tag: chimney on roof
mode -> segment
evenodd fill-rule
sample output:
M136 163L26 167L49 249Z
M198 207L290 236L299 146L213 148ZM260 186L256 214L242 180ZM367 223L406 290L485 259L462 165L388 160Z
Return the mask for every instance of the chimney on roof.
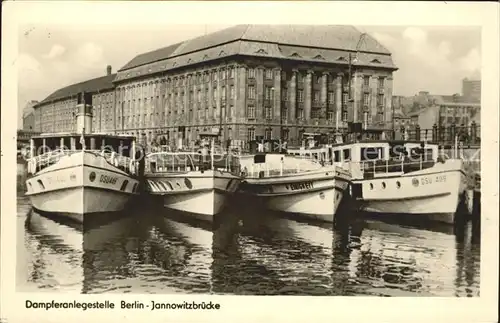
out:
M108 77L110 74L111 76L112 70L112 66L111 65L107 65L107 69L106 69Z

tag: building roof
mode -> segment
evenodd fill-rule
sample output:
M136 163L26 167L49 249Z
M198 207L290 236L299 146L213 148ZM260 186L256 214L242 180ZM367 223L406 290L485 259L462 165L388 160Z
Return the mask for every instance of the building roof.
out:
M359 52L357 65L372 66L382 66L396 69L390 56L390 52L370 35L362 33L353 26L329 25L238 25L175 44L164 48L138 55L118 70L116 81L177 68L210 60L218 59L222 56L239 55L264 56L292 59L322 61L341 64L347 64L347 52Z
M433 103L438 105L457 106L465 106L463 105L471 106L475 106L479 107L480 103L476 101L476 102L471 101L469 98L459 95L455 94L456 95L435 95L431 96L432 98Z
M114 86L113 81L117 74L111 74L101 77L92 79L74 84L67 86L55 91L43 100L35 105L39 106L45 103L57 100L68 98L74 96L83 91L89 93L93 93L113 89Z

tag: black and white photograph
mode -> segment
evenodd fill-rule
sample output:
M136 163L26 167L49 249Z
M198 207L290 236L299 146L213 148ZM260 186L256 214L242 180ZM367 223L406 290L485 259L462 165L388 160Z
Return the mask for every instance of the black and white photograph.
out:
M450 25L407 23L339 19L256 21L187 19L183 11L184 21L149 23L97 23L89 16L76 22L26 21L17 25L14 70L17 90L7 118L2 101L2 128L10 122L17 147L16 178L8 188L2 179L2 191L17 189L12 209L2 210L2 263L7 259L3 252L9 248L11 293L39 295L39 299L21 298L25 313L52 300L42 295L98 295L103 302L107 295L149 295L145 301L127 301L128 309L152 311L171 310L167 297L181 295L187 305L192 296L204 296L204 304L219 296L361 296L379 298L484 298L484 231L498 224L498 152L489 148L498 138L498 113L498 93L485 100L485 79L492 78L484 59L485 29L472 23ZM15 156L2 153L2 175L9 170ZM482 159L487 158L497 168L489 174ZM2 148L9 143L2 129Z

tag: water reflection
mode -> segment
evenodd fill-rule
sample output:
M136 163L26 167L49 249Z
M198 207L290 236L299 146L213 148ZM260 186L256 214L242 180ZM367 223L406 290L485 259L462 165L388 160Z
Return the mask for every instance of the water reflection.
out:
M161 208L129 212L112 221L86 221L83 227L57 219L49 219L30 211L29 204L22 194L22 188L18 181L18 231L17 288L21 291L59 291L83 293L195 293L271 295L360 295L383 296L479 296L480 246L474 226L470 223L458 231L449 226L414 226L398 223L382 222L370 219L354 218L335 228L325 224L313 224L280 217L273 213L231 212L209 225L176 217ZM18 179L25 175L18 171Z

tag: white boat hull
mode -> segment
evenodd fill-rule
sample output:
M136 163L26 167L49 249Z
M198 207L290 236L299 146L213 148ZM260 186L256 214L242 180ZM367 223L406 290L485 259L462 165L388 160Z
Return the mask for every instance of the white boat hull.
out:
M239 178L227 172L215 171L190 171L190 172L175 174L176 173L150 174L147 178L147 189L150 194L162 197L164 207L173 210L184 212L198 219L209 221L213 221L213 217L223 211L228 201L228 197L235 193L239 186L240 182Z
M443 164L427 169L394 177L376 178L368 180L354 181L352 183L362 185L361 210L372 213L389 214L407 214L420 215L430 220L448 223L453 223L458 206L466 188L466 176L461 167L461 162L450 160Z
M336 171L324 169L325 170L272 178L250 179L246 180L245 194L257 197L261 200L265 207L273 211L284 212L301 216L306 218L328 222L332 222L349 184L349 177Z
M26 180L27 191L26 195L30 198L32 205L37 211L41 212L66 216L82 223L84 215L122 211L133 196L137 194L139 182L130 175L110 164L103 157L87 152L80 152L71 155L62 157L58 162L40 171Z

